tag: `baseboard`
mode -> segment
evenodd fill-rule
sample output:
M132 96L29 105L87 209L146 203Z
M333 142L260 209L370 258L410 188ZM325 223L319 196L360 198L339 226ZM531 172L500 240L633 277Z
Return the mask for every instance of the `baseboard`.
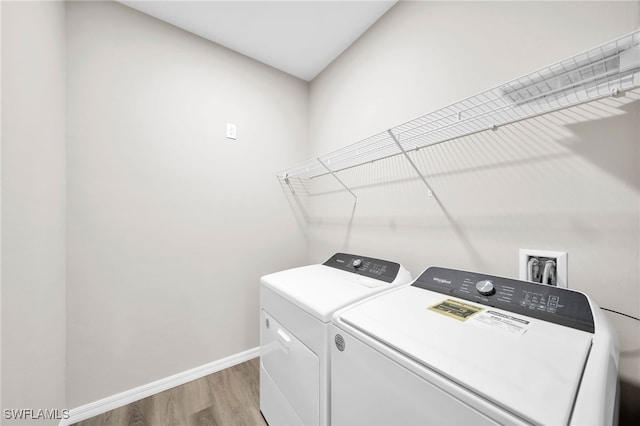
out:
M186 383L244 362L259 356L260 350L259 346L245 351L171 376L105 398L70 410L69 419L64 419L60 422L59 426L67 426L72 424L95 416L131 403L169 389Z

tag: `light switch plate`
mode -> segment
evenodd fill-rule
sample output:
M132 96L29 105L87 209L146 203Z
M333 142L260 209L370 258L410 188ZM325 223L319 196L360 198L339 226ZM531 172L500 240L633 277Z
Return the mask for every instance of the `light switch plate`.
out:
M226 128L226 137L230 139L236 140L237 139L236 132L236 128L235 124L231 123L227 123Z

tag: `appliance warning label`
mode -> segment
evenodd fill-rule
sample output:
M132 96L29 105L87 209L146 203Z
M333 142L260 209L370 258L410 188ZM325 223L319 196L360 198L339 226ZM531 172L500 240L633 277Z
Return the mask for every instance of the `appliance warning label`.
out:
M445 300L427 308L427 309L441 314L455 319L461 321L465 321L474 315L484 310L483 308L479 307L452 299L447 299Z
M508 315L498 312L489 310L474 318L478 321L497 329L516 334L524 334L527 330L530 322L526 320Z

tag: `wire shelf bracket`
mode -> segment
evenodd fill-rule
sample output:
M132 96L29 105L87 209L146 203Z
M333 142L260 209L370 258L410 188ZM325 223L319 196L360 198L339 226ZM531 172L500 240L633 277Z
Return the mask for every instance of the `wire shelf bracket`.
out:
M358 199L357 195L338 177L336 173L329 168L327 164L326 164L319 158L317 158L318 163L320 163L328 172L330 174L353 196L354 200L354 202L352 210L351 220L352 222L356 210Z
M398 155L404 155L433 194L428 183L408 154L411 151L478 133L498 129L502 126L611 96L622 96L625 92L640 87L640 29L631 33L495 87L354 143L280 171L279 177L313 178L331 174L357 201L357 197L337 175L340 171Z
M320 158L317 158L317 160L328 172L330 174L351 194L355 199L357 202L357 195L351 191L351 189L338 177L336 173L329 168Z
M429 196L433 196L433 192L425 177L424 176L399 142L395 135L393 133L391 129L387 130L387 131L409 163L416 172L420 178L427 188Z

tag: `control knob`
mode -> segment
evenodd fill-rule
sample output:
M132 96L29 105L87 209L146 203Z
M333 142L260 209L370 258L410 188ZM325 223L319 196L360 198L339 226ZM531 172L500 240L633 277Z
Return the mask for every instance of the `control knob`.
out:
M491 280L483 280L476 283L476 290L482 295L487 296L491 295L495 293L495 288Z
M362 266L362 259L354 259L352 263L352 265L354 268L358 268Z

